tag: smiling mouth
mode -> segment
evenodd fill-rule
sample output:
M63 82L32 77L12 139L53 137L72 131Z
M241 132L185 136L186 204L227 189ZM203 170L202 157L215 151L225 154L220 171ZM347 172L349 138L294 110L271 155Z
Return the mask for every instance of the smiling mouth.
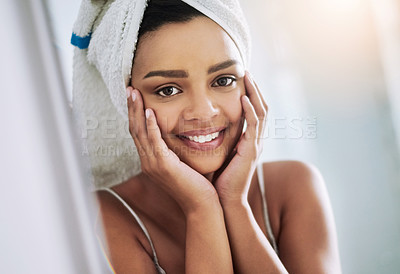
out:
M191 141L198 143L202 143L209 142L215 139L219 136L220 132L216 132L211 134L205 135L200 135L190 136L181 135L181 137L189 139Z
M216 128L211 128L199 130L193 130L184 132L177 135L180 138L185 138L197 143L202 143L209 142L217 138L218 138L219 134L223 132L226 128L227 127L214 127Z
M217 128L208 130L201 130L186 132L176 136L181 140L188 146L194 149L201 150L205 150L216 149L223 141L224 137L224 133L226 129L225 127L221 128Z

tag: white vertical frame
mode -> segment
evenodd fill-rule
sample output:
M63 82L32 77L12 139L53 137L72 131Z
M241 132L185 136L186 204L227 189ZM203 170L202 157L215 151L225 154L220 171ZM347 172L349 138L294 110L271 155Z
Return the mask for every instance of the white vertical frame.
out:
M2 224L0 230L0 273L109 273L110 271L102 255L94 233L95 207L88 190L88 178L84 176L83 165L77 153L75 132L57 57L52 46L52 37L43 3L39 0L26 0L22 1L4 0L0 12L0 33L2 40L0 47L0 87L3 96L0 102L0 118L2 122L2 130L0 136L0 184L3 196L0 200L0 217Z

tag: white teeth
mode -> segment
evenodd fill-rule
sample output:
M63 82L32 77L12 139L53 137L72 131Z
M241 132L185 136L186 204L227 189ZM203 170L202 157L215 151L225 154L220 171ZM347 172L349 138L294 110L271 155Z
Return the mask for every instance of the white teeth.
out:
M198 139L199 143L204 143L205 141L205 136L201 135L200 135Z
M192 136L186 136L189 140L200 143L203 143L211 141L219 136L219 132L217 132L210 134L206 135Z

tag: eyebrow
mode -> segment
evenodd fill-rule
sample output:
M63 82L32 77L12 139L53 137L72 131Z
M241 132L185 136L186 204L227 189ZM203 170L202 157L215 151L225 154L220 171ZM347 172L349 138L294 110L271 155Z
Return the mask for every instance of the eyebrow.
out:
M188 72L184 70L155 70L157 71L152 71L146 74L143 78L144 79L151 77L158 76L168 78L188 78L189 76ZM207 73L210 74L237 64L239 62L236 60L227 60L212 66L208 69Z
M169 78L186 78L188 77L188 73L186 71L182 70L158 70L156 71L152 71L147 74L143 77L143 79L151 77L158 76Z
M238 63L238 61L236 60L234 60L230 59L232 60L227 60L218 64L211 66L208 70L208 74L210 74L218 71L229 67L234 65Z

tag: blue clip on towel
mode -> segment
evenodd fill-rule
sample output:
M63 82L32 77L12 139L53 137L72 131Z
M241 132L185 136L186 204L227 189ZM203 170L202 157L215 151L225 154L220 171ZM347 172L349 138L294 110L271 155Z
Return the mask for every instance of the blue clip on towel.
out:
M91 38L91 33L90 33L86 36L85 37L81 37L77 35L74 33L72 33L71 42L71 44L81 49L85 49L88 48Z

